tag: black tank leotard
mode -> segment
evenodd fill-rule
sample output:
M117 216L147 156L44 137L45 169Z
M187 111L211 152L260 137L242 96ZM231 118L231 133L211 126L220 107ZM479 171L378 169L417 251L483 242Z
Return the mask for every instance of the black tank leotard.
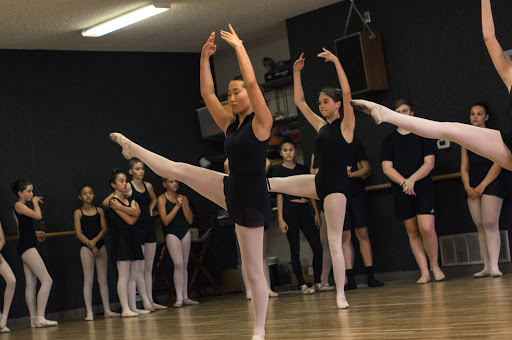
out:
M80 207L81 216L80 222L82 233L87 239L91 240L95 238L101 231L101 220L100 215L96 207L96 215L85 215ZM96 246L99 250L104 245L104 241L105 240L101 239L96 243ZM81 247L87 247L87 245L81 242Z
M162 229L164 236L170 234L174 235L181 240L186 235L189 230L189 225L184 215L182 208L180 208L173 219L169 223L167 226L162 223ZM170 201L165 194L166 202L165 206L167 214L173 210L176 205L177 204Z
M229 176L224 177L224 192L228 211L230 216L236 224L246 227L258 227L270 224L272 217L270 199L268 192L265 170L267 148L269 139L262 141L258 140L253 131L252 126L252 122L255 114L253 113L246 117L239 128L239 116L237 115L234 123L229 126L226 132L225 150L228 157L230 173Z
M322 200L331 193L342 193L348 196L350 185L347 170L348 159L347 158L349 145L343 137L340 126L343 118L339 118L330 123L328 123L321 128L316 139L315 148L315 154L318 159L318 172L315 178L316 189L318 197Z
M151 198L148 190L143 180L142 181L145 191L141 193L135 189L135 187L131 181L130 183L132 190L132 198L138 203L141 213L138 220L137 219L135 234L136 240L139 244L143 245L145 243L152 243L156 242L156 234L153 222L153 218L151 217L149 209L150 209Z
M130 225L120 217L114 209L111 209L111 213L113 236L111 256L112 261L130 261L143 260L144 258L141 246L136 241L134 232L136 228L135 225ZM132 198L128 198L128 206L122 202L117 198L111 198L117 200L123 205L127 207L131 207Z
M33 219L31 217L17 213L15 209L14 210L15 214L18 220L18 224L19 238L17 246L17 251L20 256L27 250L31 248L37 248L37 238L33 223Z
M467 150L468 157L469 161L469 174L470 186L475 189L483 180L487 175L487 174L494 163L490 160L474 153L469 150ZM502 198L505 196L505 191L504 184L501 177L501 172L498 177L487 186L483 193L484 194L495 196Z
M504 143L507 147L512 153L512 132L509 130L508 132L500 131ZM512 111L512 90L509 94L509 105Z

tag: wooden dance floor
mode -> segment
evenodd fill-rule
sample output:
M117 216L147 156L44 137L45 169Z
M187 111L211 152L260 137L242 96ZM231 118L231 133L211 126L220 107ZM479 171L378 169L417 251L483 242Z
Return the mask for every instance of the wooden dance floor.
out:
M507 274L504 278L494 279L490 278L476 279L465 277L420 286L413 283L389 284L382 288L362 288L346 293L352 308L348 310L337 310L335 306L335 292L328 292L307 296L296 294L285 294L270 300L267 319L267 339L456 339L479 338L512 339L512 274ZM100 316L93 322L80 321L61 323L58 327L41 329L15 329L10 334L0 335L0 339L110 339L199 339L240 339L247 340L251 338L252 320L249 302L244 299L242 293L214 298L203 299L200 305L162 311L137 318L125 319L118 318L104 319Z

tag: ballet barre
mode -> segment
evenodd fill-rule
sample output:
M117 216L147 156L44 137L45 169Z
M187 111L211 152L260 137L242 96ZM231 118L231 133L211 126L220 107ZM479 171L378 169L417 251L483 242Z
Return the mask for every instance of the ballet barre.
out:
M59 232L45 233L45 238L49 238L58 237L62 236L75 235L75 231L65 231L63 232ZM17 236L6 236L6 241L15 240L19 239L20 238L16 235Z
M460 178L462 173L459 172L455 173L448 174L433 176L432 179L434 182L443 180L459 178ZM391 183L387 183L383 184L379 184L377 185L367 186L365 187L365 191L374 191L386 189L391 187Z

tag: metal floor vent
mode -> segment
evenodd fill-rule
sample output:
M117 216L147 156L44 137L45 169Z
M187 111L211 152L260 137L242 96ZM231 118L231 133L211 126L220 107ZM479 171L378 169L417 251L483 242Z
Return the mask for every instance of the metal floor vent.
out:
M442 265L447 266L478 264L483 263L480 251L478 237L478 233L468 233L445 236L439 237ZM501 241L501 246L499 258L499 262L511 262L510 251L508 233L505 229L500 231Z

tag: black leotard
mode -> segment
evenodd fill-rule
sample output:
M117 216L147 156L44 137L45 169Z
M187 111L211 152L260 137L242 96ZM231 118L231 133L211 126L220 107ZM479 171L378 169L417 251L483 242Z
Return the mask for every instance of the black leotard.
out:
M162 223L162 229L164 236L168 234L174 235L181 240L186 235L189 230L189 225L184 215L182 207L180 208L173 219L169 223L167 226ZM165 206L167 214L173 210L176 205L176 203L171 202L165 194L166 202Z
M81 216L80 222L82 233L84 236L90 240L94 239L101 231L101 220L100 215L96 207L96 215L85 215L80 207ZM101 239L96 243L96 247L99 249L104 245L104 241L105 240ZM81 242L81 247L87 247L87 245Z
M467 151L469 163L469 175L470 185L472 188L476 188L488 174L489 170L492 166L493 162L468 150ZM498 177L487 186L483 193L484 194L495 196L502 198L505 196L505 191L504 184L501 177L501 172Z
M144 258L141 246L136 242L134 230L136 229L135 225L130 225L120 217L114 209L111 209L111 213L113 237L111 256L112 261L130 261L143 260ZM132 198L128 198L128 205L125 204L117 198L111 198L117 200L123 205L127 207L131 207Z
M156 242L156 234L153 222L153 218L151 217L149 209L150 209L151 198L148 190L143 180L142 181L145 191L141 193L135 189L135 187L131 181L130 183L132 190L132 198L138 203L141 213L137 221L136 226L135 234L136 240L139 244L143 245L145 243L152 243Z
M322 200L331 193L343 193L347 197L349 190L349 180L347 172L348 159L347 158L349 145L344 138L342 134L340 125L343 118L339 118L330 123L328 123L321 128L316 139L315 148L315 159L318 158L318 172L315 178L316 189L318 197Z
M500 131L504 143L508 149L512 151L512 132L509 130L508 132ZM512 90L509 94L509 105L512 110Z
M14 211L18 220L18 224L19 238L17 246L17 251L20 256L27 250L31 248L37 248L37 238L33 223L33 219L31 217L17 213L15 208Z
M253 131L252 126L252 122L255 114L253 113L246 117L239 128L239 116L237 115L234 123L229 126L226 132L225 150L228 157L230 173L229 176L224 177L224 192L228 211L230 216L236 224L246 227L258 227L270 224L272 215L271 210L270 198L268 193L265 169L267 148L269 139L262 141L258 140Z

